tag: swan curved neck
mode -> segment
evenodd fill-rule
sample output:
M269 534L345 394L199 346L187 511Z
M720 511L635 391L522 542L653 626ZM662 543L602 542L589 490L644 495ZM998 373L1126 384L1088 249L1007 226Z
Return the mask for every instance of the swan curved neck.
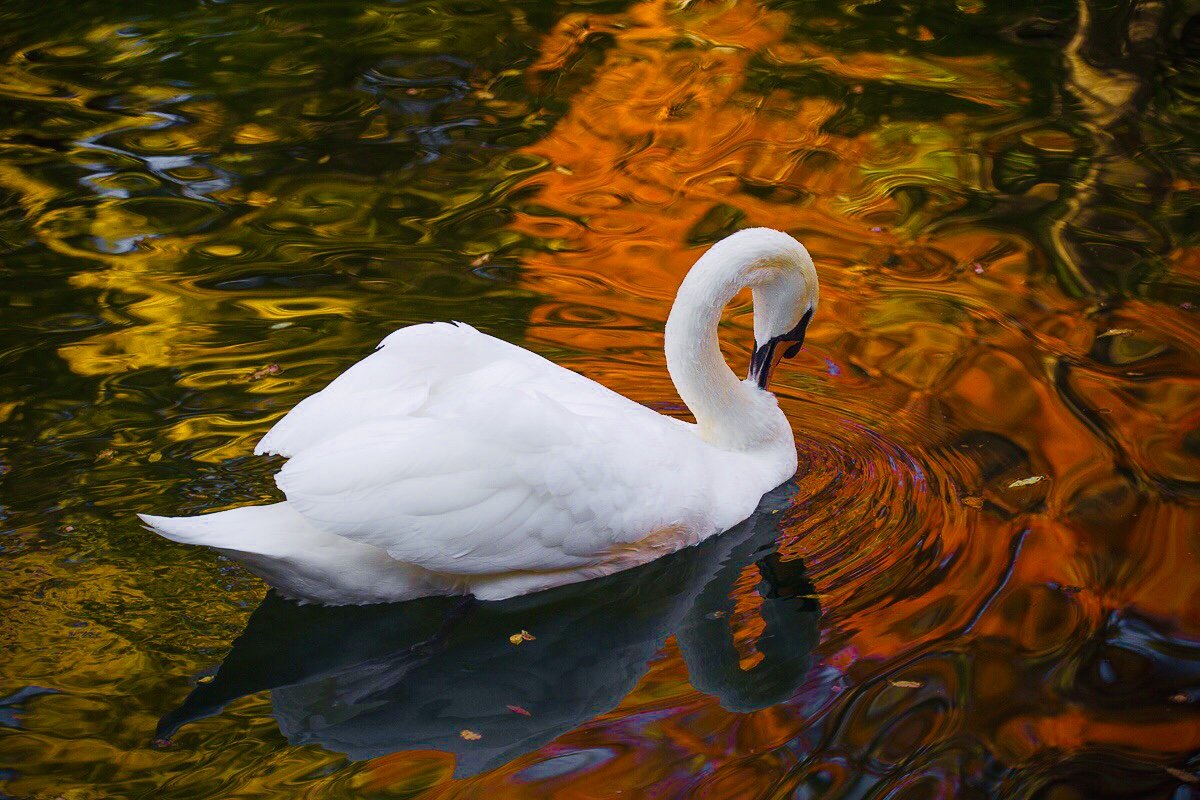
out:
M715 445L729 449L743 449L754 444L762 436L756 418L764 399L778 409L770 395L737 379L724 360L719 347L718 328L723 309L739 290L752 285L748 263L739 263L717 253L713 249L706 253L690 270L680 287L666 324L664 346L668 371L681 398L695 417L701 437Z

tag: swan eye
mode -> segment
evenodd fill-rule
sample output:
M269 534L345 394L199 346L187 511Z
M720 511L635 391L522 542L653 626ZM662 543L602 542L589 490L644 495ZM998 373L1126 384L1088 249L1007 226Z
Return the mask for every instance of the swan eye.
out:
M792 358L796 356L802 348L808 326L814 313L811 306L805 313L795 327L789 332L778 338L783 341L795 342L782 354L784 358Z
M756 350L752 356L748 377L764 390L768 388L771 374L777 362L783 358L791 358L798 354L803 345L807 327L813 315L813 309L810 307L795 327L787 333L773 338L766 344ZM786 342L792 343L786 349L777 353L777 347Z

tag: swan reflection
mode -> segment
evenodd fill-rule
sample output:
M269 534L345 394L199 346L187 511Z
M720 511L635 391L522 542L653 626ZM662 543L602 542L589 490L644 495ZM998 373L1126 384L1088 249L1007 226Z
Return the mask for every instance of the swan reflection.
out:
M733 712L757 710L787 700L805 678L818 636L819 609L800 560L782 561L777 548L781 520L795 490L788 484L768 494L750 519L720 536L637 568L596 580L490 604L442 596L382 606L344 607L301 606L270 593L257 609L212 681L198 684L184 702L160 721L157 736L167 739L186 723L214 714L234 699L270 688L278 727L292 744L316 743L358 761L408 749L438 749L456 754L456 776L468 776L502 765L613 708L635 687L668 637L674 633L694 686ZM744 669L733 632L734 586L747 567L753 568L764 630L753 644L761 659ZM509 637L524 630L536 637L515 645ZM463 730L480 733L480 739L463 739Z

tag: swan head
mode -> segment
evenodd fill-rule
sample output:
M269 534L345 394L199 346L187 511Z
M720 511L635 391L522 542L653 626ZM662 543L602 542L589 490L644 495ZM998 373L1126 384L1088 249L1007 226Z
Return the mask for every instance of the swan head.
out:
M744 281L753 289L755 350L751 358L748 379L765 391L768 387L773 370L781 359L794 357L801 349L808 326L816 310L819 298L818 278L812 259L804 246L787 234L770 229L761 228L741 231L720 242L738 246L744 266Z
M786 233L763 228L741 230L715 243L693 266L681 284L665 327L664 346L668 370L681 398L696 418L698 435L710 443L729 450L769 450L778 455L781 474L790 465L794 471L796 452L790 425L773 394L766 390L776 361L797 352L818 303L818 279L811 257L802 245ZM753 290L755 349L748 380L739 382L723 359L717 336L722 310L744 287Z

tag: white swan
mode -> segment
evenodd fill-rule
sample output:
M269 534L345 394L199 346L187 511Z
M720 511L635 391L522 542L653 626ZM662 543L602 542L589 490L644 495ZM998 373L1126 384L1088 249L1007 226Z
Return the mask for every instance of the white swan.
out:
M817 275L806 248L784 233L763 228L739 231L716 244L696 262L681 285L665 328L668 373L697 421L695 425L666 417L521 348L461 324L431 323L402 328L321 391L302 401L267 433L254 452L289 457L275 478L287 501L191 517L138 516L154 530L173 541L210 546L242 562L288 597L325 604L392 602L436 594L472 594L482 600L498 600L616 572L646 562L728 529L750 516L763 495L795 474L797 457L791 426L766 386L777 359L797 353L818 301ZM723 307L744 286L753 289L755 346L747 381L738 381L721 357L716 333Z

